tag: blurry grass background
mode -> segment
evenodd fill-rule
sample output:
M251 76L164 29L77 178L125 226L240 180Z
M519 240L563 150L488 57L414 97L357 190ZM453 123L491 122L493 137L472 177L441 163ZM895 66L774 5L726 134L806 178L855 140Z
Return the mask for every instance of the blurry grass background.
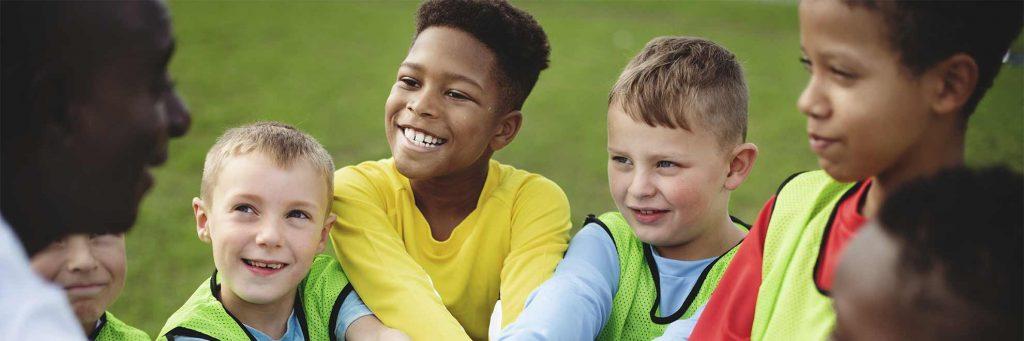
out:
M383 107L397 69L411 42L416 2L170 2L178 44L171 68L181 94L192 110L193 123L188 135L172 143L170 161L156 173L158 183L145 200L139 222L128 236L129 268L126 288L111 312L153 335L213 269L210 247L197 239L189 201L198 194L204 153L226 128L258 120L277 120L291 124L317 137L331 152L338 167L390 156L383 130ZM758 145L761 153L750 179L732 196L732 212L751 223L761 205L788 174L817 167L805 137L805 120L794 104L808 76L799 63L799 34L795 5L788 2L697 2L517 2L543 25L552 45L551 68L544 72L524 108L525 124L517 140L494 157L499 161L549 177L563 187L571 202L574 225L588 213L615 209L607 190L605 139L606 94L622 67L649 39L662 35L690 35L711 38L737 54L745 68L750 90L750 140ZM1024 68L1007 65L969 124L967 159L972 166L1005 163L1020 171L1024 162Z

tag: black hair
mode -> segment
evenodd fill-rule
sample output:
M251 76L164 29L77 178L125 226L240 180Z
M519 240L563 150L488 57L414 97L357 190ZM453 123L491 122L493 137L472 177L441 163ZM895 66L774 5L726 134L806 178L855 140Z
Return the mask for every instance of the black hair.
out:
M986 92L992 85L1010 45L1021 31L1024 4L1021 0L1001 1L928 1L924 0L908 1L843 0L850 5L863 6L869 9L880 11L886 23L889 42L899 54L903 64L916 75L957 53L965 53L973 58L978 67L978 82L973 92L961 111L965 119L971 115Z
M423 3L418 10L416 20L416 35L433 26L451 27L468 33L488 47L497 58L499 78L506 93L503 102L507 106L506 110L520 110L538 79L540 72L548 67L550 49L546 34L532 16L502 0L431 0Z
M882 230L895 241L899 248L896 270L904 282L910 283L907 287L928 287L923 282L939 280L938 285L970 305L970 312L980 312L963 322L978 339L1022 339L1022 286L1022 269L1024 265L1024 182L1020 174L1001 167L974 171L963 168L946 170L932 177L908 183L888 197L879 212L878 219ZM927 304L939 300L927 290L914 293L903 290L920 307L939 307L943 304Z

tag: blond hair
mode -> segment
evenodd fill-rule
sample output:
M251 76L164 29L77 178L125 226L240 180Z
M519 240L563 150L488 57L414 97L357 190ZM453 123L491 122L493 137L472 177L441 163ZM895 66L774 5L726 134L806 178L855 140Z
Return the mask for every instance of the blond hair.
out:
M627 65L609 94L609 105L618 104L633 120L655 126L693 130L694 123L712 132L721 146L726 147L746 141L748 93L742 70L734 54L709 40L692 37L674 37L666 36L652 39Z
M227 130L217 141L207 153L204 165L200 194L201 198L208 203L212 203L212 192L217 178L223 166L230 157L244 155L254 152L258 152L270 158L278 167L287 167L300 160L307 161L316 168L319 172L324 177L328 195L326 199L329 204L332 200L334 164L330 155L316 139L288 125L277 122L257 122L251 124ZM329 213L330 207L328 203L327 208Z

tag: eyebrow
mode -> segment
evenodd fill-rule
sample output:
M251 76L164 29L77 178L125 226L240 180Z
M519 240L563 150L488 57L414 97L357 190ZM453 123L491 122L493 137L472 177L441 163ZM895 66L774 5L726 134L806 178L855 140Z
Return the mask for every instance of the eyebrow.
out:
M442 72L442 76L445 78L452 79L469 83L482 91L483 87L480 83L473 79L467 76L460 74L448 72ZM425 72L425 67L421 64L410 62L403 62L400 66L412 69L421 72Z

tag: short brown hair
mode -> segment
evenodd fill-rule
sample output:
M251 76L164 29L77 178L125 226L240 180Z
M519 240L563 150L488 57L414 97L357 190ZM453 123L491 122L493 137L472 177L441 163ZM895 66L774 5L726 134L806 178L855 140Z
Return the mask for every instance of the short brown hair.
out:
M609 105L617 103L632 119L654 126L685 129L693 132L694 119L714 134L723 147L743 142L746 138L748 93L742 70L734 54L714 43L703 38L666 36L652 39L627 65L609 94Z
M224 133L207 153L204 166L200 194L201 198L209 204L212 199L211 195L217 178L223 165L228 158L255 152L262 153L274 161L277 166L284 167L294 164L298 160L305 160L318 169L324 177L328 195L326 199L328 203L327 208L329 213L333 192L333 178L334 166L331 156L315 138L288 125L276 122L259 122L230 129Z

